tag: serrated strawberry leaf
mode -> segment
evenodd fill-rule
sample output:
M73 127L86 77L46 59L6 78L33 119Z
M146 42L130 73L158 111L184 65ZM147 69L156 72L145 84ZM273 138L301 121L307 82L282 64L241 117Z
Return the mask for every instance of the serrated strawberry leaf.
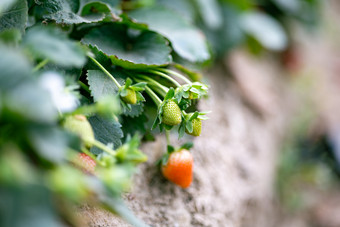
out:
M121 128L121 124L114 119L112 118L105 118L98 116L94 116L89 118L89 121L93 129L95 136L96 139L106 145L110 143L113 144L113 149L117 149L121 144L121 138L123 138L123 133ZM96 147L92 147L91 152L95 154L99 154L102 153L102 150Z
M23 46L31 52L35 57L43 59L47 59L61 66L74 66L79 67L83 65L86 61L84 49L77 43L68 39L66 35L62 31L55 27L49 26L37 26L28 30L23 40Z
M206 40L202 32L198 30L192 25L185 20L181 15L169 9L162 7L150 7L130 12L129 15L140 23L144 23L148 25L150 30L155 31L163 35L170 40L175 51L183 58L192 62L203 62L209 60L210 56Z
M142 114L142 113L144 109L144 104L140 102L139 104L131 105L130 104L130 108L127 108L123 109L123 114L126 116L133 117L137 117Z
M171 49L168 44L167 40L157 33L146 31L132 30L121 24L112 24L92 29L81 41L85 44L95 46L101 51L110 57L113 64L130 69L143 69L152 67L165 66L171 62L171 54L170 56Z
M137 102L145 102L146 101L144 97L140 92L136 92Z
M93 1L86 4L82 7L80 15L85 18L87 17L95 19L100 18L101 18L102 21L107 22L116 20L117 16L113 13L114 11L109 5L100 1Z
M87 79L90 86L91 95L92 95L95 101L99 100L102 97L104 97L108 95L117 95L119 90L115 83L114 83L110 77L109 77L103 72L99 70L88 70L87 75ZM116 69L111 69L110 72L121 85L124 81L123 77L124 75L122 72Z
M79 1L57 0L46 0L39 3L38 9L43 12L43 18L55 21L58 24L65 24L69 25L74 24L89 23L102 21L106 17L106 13L111 9L105 4L100 2L90 2L88 8L85 4L81 10ZM94 7L97 10L91 11ZM77 13L80 10L81 15Z
M26 23L28 19L28 10L27 1L16 1L16 3L4 1L6 2L2 3L3 0L1 0L0 7L0 33L1 32L8 29L12 29L14 28L19 29L21 33L24 33L24 30L26 26ZM1 12L3 10L4 10L2 13Z

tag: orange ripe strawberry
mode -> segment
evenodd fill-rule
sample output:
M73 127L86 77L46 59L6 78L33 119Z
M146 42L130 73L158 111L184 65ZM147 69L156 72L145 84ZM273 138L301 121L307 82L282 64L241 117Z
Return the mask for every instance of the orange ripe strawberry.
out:
M162 173L165 178L183 188L185 188L189 187L192 181L193 176L192 172L193 164L193 159L192 155L189 151L185 149L180 149L182 150L175 151L170 154L166 164L161 166Z

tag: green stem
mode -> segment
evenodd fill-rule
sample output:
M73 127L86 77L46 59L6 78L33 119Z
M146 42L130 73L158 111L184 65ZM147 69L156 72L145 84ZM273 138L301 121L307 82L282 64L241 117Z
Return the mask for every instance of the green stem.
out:
M147 86L146 85L145 90L149 95L155 103L157 106L157 107L161 105L162 102L156 94Z
M74 111L73 110L72 115L77 114L85 114L83 115L91 114L95 112L96 112L96 107L92 105L86 105L82 106L78 108Z
M37 65L35 67L33 70L33 72L36 72L47 64L49 61L50 60L46 59L42 61Z
M161 71L165 73L172 74L172 75L177 77L181 79L187 83L190 84L192 84L192 82L187 78L181 74L171 70L167 69L160 68L157 70Z
M97 147L101 149L111 155L114 156L116 155L116 151L113 150L108 147L104 144L96 140L90 140L92 141L88 141L88 142Z
M143 79L152 84L156 86L166 93L170 90L169 89L161 84L155 80L147 76L141 75L136 75Z
M166 137L167 145L170 145L170 131L169 130L165 130Z
M89 55L86 55L103 71L103 72L112 79L118 88L122 87L121 86L118 82L105 68L95 59Z
M88 86L81 81L78 81L78 83L83 89L89 93L91 93L91 92Z
M98 161L94 155L89 151L85 148L82 148L81 151L92 158L94 160L97 162L98 162Z
M167 79L177 86L178 87L182 86L176 81L176 80L169 76L164 73L158 71L152 70L147 71L153 74L158 75Z

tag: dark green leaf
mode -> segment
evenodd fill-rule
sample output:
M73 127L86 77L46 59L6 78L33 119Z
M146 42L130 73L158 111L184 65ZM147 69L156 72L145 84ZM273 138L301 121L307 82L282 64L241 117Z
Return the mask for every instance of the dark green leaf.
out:
M62 66L82 66L86 60L85 55L85 51L77 43L72 41L67 38L66 34L54 27L40 27L38 26L31 29L29 29L23 40L23 45L30 50L30 52L39 58L48 59Z
M17 0L2 0L0 3L0 17L2 12L3 12L12 6Z
M140 116L136 117L131 117L123 116L122 119L122 129L126 137L129 133L129 135L133 135L137 132L142 135L146 132L145 125L145 124L147 121L146 115L142 114Z
M36 83L32 81L32 82L23 83L10 90L6 96L5 105L8 109L14 116L19 115L29 120L42 123L53 122L57 119L57 111L55 106L54 106L49 93L43 88Z
M5 30L8 29L16 28L20 30L22 34L23 32L24 34L24 29L25 29L28 16L28 12L27 1L25 0L18 0L20 1L16 1L16 3L9 8L7 10L0 14L0 32ZM0 6L0 11L1 9L1 4ZM2 3L3 0L1 0ZM6 0L5 3L6 5Z
M51 227L60 227L64 226L61 219L57 216L57 212L53 204L54 203L51 192L46 188L42 186L38 185L28 185L20 187L13 186L11 187L2 185L0 188L0 226L9 227L21 227L25 226L44 227L48 226Z
M203 62L208 60L210 56L205 38L202 32L198 30L192 25L182 18L182 16L171 10L165 8L157 7L152 8L146 8L136 11L132 11L129 15L133 18L137 19L141 23L145 23L149 25L149 29L157 32L163 35L170 40L175 51L182 57L192 62Z
M58 24L73 24L88 23L97 22L102 20L106 17L104 13L97 13L81 16L76 13L78 12L80 5L78 0L71 1L67 0L46 0L40 4L40 8L46 11L43 16L45 19L49 19L54 21Z
M54 163L58 162L60 163L66 159L67 144L66 135L61 131L57 129L49 127L37 127L29 130L28 135L28 139L40 156L49 161Z
M123 137L123 133L121 128L121 124L115 120L114 119L110 119L97 116L89 117L89 121L93 129L95 136L96 139L104 144L113 144L113 149L114 149L118 148L121 144L121 138ZM92 147L91 150L94 154L98 154L102 152L101 150L95 147Z
M175 150L175 148L173 146L169 145L167 145L167 152L170 153L174 152Z
M113 64L121 66L125 68L138 69L142 69L150 67L163 66L168 64L171 62L171 58L170 54L171 50L167 42L163 37L156 33L147 31L129 30L126 26L117 24L111 24L91 30L82 40L83 43L90 45L95 46L111 58Z
M189 150L193 147L193 143L191 142L190 142L183 144L180 148L180 149L184 149Z
M3 43L8 45L17 46L19 44L19 40L20 42L22 36L19 30L17 29L7 29L9 30L5 30L1 32L0 33L0 42L4 42Z
M32 68L29 63L25 56L18 51L14 49L11 49L0 46L0 70L1 74L0 79L0 90L4 91L10 89L14 86L21 82L28 79L32 70Z
M217 0L195 0L199 10L201 18L202 18L206 26L212 29L216 29L222 26L223 22L223 19L219 4Z
M136 117L142 114L142 113L144 109L144 105L141 103L135 105L131 105L131 109L129 110L127 109L122 113L126 116L132 117Z
M265 47L272 50L282 50L286 47L288 42L286 34L283 28L274 18L263 13L257 12L251 12L244 14L241 20L244 31L252 36L258 41Z
M118 94L118 88L112 79L107 75L103 72L99 70L88 70L87 75L87 79L90 86L91 94L96 102L98 100L102 97L104 97L108 95L112 96ZM122 74L118 71L112 68L111 73L120 84L122 84L124 80L121 77Z

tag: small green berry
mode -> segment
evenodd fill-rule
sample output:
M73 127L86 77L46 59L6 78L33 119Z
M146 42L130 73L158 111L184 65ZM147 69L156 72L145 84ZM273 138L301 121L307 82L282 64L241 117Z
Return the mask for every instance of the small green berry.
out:
M182 120L181 111L178 105L172 100L170 100L163 106L162 121L162 123L166 124L171 126L180 124Z

